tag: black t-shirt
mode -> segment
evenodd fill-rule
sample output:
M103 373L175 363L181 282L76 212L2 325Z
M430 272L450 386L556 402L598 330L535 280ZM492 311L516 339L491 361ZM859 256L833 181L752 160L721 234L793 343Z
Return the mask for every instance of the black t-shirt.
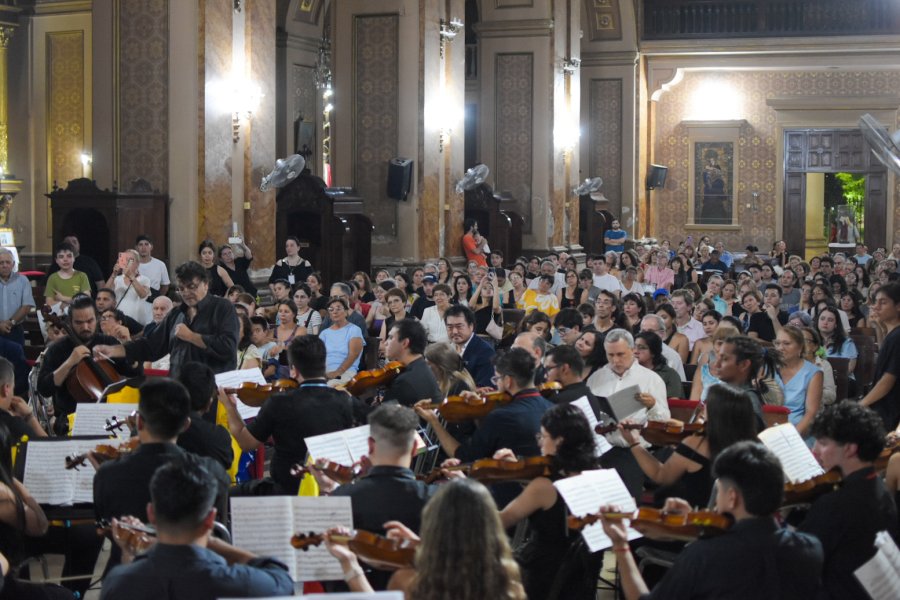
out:
M759 338L769 342L773 342L776 336L775 328L768 314L764 312L759 312L751 315L747 333L756 332ZM777 318L781 325L786 325L788 318L788 314L784 311L779 311Z
M880 400L871 405L871 408L881 416L888 431L895 429L900 421L900 326L893 329L884 339L878 353L873 382L877 382L884 374L892 374L896 378L892 389Z
M233 270L223 263L219 263L226 271L235 285L239 285L244 288L245 292L255 297L257 296L257 289L252 283L249 276L248 269L251 261L244 257L237 257L234 259L235 269Z
M191 412L191 426L178 437L177 445L183 449L194 454L211 458L223 466L226 471L230 468L233 460L233 450L231 442L231 437L228 430L205 419L203 415L198 412Z
M408 364L385 391L383 401L396 401L405 406L410 407L420 400L426 399L436 403L442 402L443 397L433 373L424 358L420 357Z
M347 429L353 426L353 414L351 398L345 393L328 387L323 380L305 381L296 391L272 395L263 405L255 420L247 425L248 431L261 443L272 437L274 441L274 454L271 465L272 478L290 493L296 494L300 481L289 473L292 465L305 462L307 451L305 438L321 434Z
M420 321L425 309L435 305L434 300L424 295L424 292L413 304L410 311L410 314Z

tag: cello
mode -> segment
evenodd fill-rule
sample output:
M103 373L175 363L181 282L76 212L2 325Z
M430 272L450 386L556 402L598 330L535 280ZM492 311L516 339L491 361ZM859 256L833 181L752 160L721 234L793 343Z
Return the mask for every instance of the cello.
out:
M110 361L105 359L98 360L88 355L70 372L65 381L66 388L72 397L78 402L97 402L102 398L104 391L108 386L123 380L125 376L119 373ZM76 335L69 322L53 312L47 304L40 309L44 319L59 328L65 331L69 340L75 347L85 345L85 342Z

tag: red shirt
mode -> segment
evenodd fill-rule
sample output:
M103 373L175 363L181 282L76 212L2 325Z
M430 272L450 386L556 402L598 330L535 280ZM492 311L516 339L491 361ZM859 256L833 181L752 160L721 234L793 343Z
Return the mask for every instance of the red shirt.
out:
M467 262L472 261L476 262L480 266L487 266L486 258L483 253L476 253L475 250L478 245L475 240L473 235L470 233L466 233L462 239L463 248L466 256Z

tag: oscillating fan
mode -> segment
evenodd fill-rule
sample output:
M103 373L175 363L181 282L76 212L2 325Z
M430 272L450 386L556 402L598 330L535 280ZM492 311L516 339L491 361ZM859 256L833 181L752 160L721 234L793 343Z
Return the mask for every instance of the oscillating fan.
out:
M462 178L457 183L455 187L457 193L461 194L466 191L471 190L483 183L487 178L490 173L490 169L485 164L480 164L467 170Z
M264 192L273 187L280 188L285 186L299 175L305 166L305 161L304 157L298 154L293 154L286 158L277 160L271 173L262 179L259 189Z
M900 176L900 130L896 131L890 136L882 125L870 114L864 114L859 121L859 125L875 157L886 167Z
M592 194L598 191L602 187L603 181L601 177L596 177L592 178L586 179L582 183L573 190L573 194L578 195L578 196Z

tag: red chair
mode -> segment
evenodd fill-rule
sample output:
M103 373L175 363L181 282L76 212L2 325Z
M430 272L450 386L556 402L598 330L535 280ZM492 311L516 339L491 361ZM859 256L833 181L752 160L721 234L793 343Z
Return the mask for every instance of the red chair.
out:
M774 405L763 405L762 407L763 417L767 427L783 424L788 422L788 416L791 410L786 407Z
M692 400L671 398L667 400L672 418L685 422L689 422L691 419L697 407L700 403L698 400Z

